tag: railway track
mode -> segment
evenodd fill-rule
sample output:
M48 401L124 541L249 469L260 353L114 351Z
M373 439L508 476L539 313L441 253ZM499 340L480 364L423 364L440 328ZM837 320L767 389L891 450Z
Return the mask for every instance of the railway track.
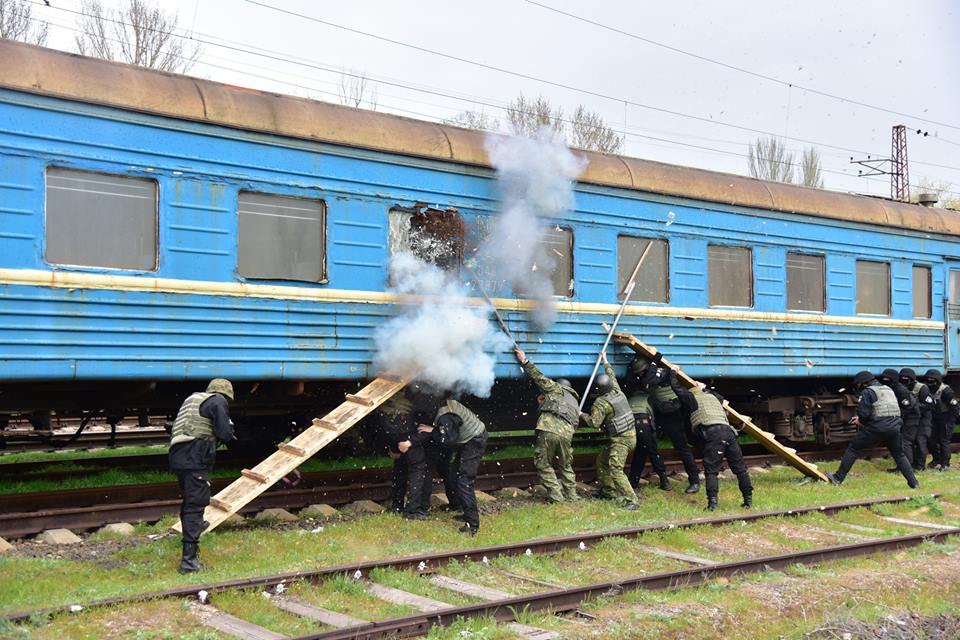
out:
M166 445L169 441L169 435L164 428L138 428L136 429L118 429L115 435L109 431L90 431L75 435L69 432L48 432L25 430L0 430L0 453L11 453L75 450L137 446Z
M0 496L0 537L11 539L37 534L47 529L64 528L78 531L96 528L114 522L154 522L167 515L177 513L180 505L177 483L170 482L67 490ZM364 470L305 473L298 488L268 491L242 509L241 515L275 507L295 509L321 503L338 506L362 499L378 501L390 499L390 468ZM488 491L509 487L525 487L538 483L532 460L520 459L483 462L476 483L476 489ZM574 458L574 467L579 481L590 482L595 479L594 454L581 454ZM765 453L744 457L748 466L762 466L782 463L777 456ZM808 452L801 455L812 461L835 458L836 452ZM233 478L214 478L211 487L213 493L230 483ZM680 459L667 459L666 463L669 471L682 471ZM873 456L882 456L886 451L878 449L870 452Z
M185 599L205 625L220 629L242 629L246 638L278 638L277 634L215 609L219 593L248 589L268 595L275 606L327 627L301 636L299 640L354 638L409 637L423 635L433 626L450 624L457 619L486 616L503 623L515 623L519 612L546 611L555 614L576 611L585 600L639 589L656 590L696 585L717 578L781 569L797 564L813 564L907 548L929 541L939 542L960 533L960 528L926 521L899 519L872 512L870 526L844 522L841 515L853 509L867 509L911 500L906 496L655 524L625 529L530 540L506 544L341 565L314 570L199 585L47 609L6 614L3 619L15 623L50 615L166 599ZM735 539L734 531L764 532L769 525L775 534L787 526L796 540L819 540L815 549L790 549L770 555L745 554L732 560L687 555L645 543L644 536L670 530L702 528L720 529L720 539ZM563 561L581 563L593 568L599 559L591 551L610 539L620 539L632 546L623 554L636 559L637 568L617 570L615 579L581 585L553 585L537 578L528 564L527 575L511 573L498 566L505 558L570 552ZM341 575L359 583L372 595L393 603L401 602L420 610L415 614L377 621L358 618L346 613L326 610L309 593L325 581ZM471 601L464 604L448 604L377 582L383 570L410 572L417 580ZM465 583L456 571L466 563L477 563L486 584ZM512 630L524 637L546 639L560 636L554 632L516 624ZM665 556L673 568L649 572L642 568L654 558L663 566ZM488 584L500 579L507 583L497 589ZM835 516L826 521L813 514ZM706 555L715 554L704 541Z

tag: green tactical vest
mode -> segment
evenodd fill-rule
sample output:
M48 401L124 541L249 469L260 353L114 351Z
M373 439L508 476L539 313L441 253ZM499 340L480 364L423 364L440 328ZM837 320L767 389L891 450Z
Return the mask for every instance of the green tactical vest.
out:
M729 424L725 411L719 399L715 396L697 388L693 388L691 392L696 400L698 406L696 410L692 412L690 416L691 426L694 428L719 424Z
M653 397L662 402L665 402L677 399L677 395L669 385L655 385L652 390Z
M212 420L201 416L199 412L201 404L207 399L215 395L211 393L199 392L191 394L184 402L178 413L172 428L170 446L194 440L199 438L211 440L215 440Z
M607 416L604 421L603 426L608 435L622 435L635 427L635 421L630 404L623 392L619 388L615 387L597 399L603 399L611 405L614 411L613 416Z
M945 384L942 383L933 395L933 398L939 413L945 413L950 412L953 408L950 404L943 400L942 395L944 390L949 387Z
M877 400L873 405L873 418L892 417L901 417L900 407L895 393L891 388L881 385L870 385L868 388L872 389L877 395Z
M380 408L382 412L392 417L400 415L409 415L413 413L413 404L407 396L408 395L402 390L395 394L383 404Z
M458 439L450 444L461 445L478 436L486 430L485 424L470 410L456 400L450 399L439 409L436 418L447 413L452 413L460 417L462 421L462 425L459 430Z
M628 399L631 409L634 414L643 414L652 415L652 410L649 403L649 396L645 393L638 393L629 397Z
M910 389L911 393L919 400L921 388L925 385L918 381L914 381L913 385Z
M577 426L579 419L579 403L573 390L567 387L561 387L563 390L562 396L559 394L549 394L545 396L545 400L541 406L541 412L546 412L555 415L574 428Z

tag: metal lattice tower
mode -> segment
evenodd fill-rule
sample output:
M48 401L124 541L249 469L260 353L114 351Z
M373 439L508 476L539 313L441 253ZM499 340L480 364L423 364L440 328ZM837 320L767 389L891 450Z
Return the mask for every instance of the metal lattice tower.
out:
M905 125L894 125L892 130L891 167L891 197L896 200L908 202L910 198L906 130Z

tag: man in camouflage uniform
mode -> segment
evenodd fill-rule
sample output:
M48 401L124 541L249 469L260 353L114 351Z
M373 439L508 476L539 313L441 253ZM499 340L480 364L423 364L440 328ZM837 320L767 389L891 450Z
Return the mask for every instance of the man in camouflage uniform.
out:
M598 481L601 487L601 497L621 501L627 510L639 509L639 498L631 486L624 469L627 459L636 446L635 420L629 402L619 386L613 369L603 351L601 356L606 374L596 377L593 393L597 394L589 414L580 413L581 422L585 427L597 429L602 427L609 437L609 442L598 455L596 463Z
M548 502L560 502L564 500L579 500L573 468L572 438L579 418L579 397L568 380L561 378L554 381L544 375L520 348L516 346L515 353L524 370L542 391L538 399L540 410L535 431L536 435L534 460L540 482L546 489Z
M198 548L200 535L209 524L203 520L204 511L210 500L210 487L209 476L214 464L218 442L228 442L236 439L229 413L229 403L234 397L232 384L226 379L218 378L211 381L204 392L193 393L183 403L172 426L169 453L169 467L177 476L182 499L180 518L182 529L182 558L179 570L180 574L199 571Z

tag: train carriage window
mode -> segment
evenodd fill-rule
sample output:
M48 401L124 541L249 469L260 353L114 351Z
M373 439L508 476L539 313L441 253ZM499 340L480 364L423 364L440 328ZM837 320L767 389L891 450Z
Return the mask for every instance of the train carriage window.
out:
M323 201L241 191L238 198L238 248L237 267L239 275L249 278L321 282L325 279L325 205Z
M708 297L710 306L753 307L752 251L750 248L715 245L708 245Z
M824 256L795 253L788 252L786 258L787 309L791 310L814 311L821 312L825 311L825 261Z
M548 227L544 232L541 242L542 253L545 258L546 266L535 263L534 268L544 268L549 269L549 277L552 284L553 296L572 297L574 289L573 233L571 229L558 226Z
M625 236L618 236L618 298L623 299L629 279L649 242L650 248L637 274L635 288L630 300L663 303L669 302L669 246L667 240Z
M407 250L422 261L434 264L446 271L458 271L463 262L466 228L461 216L455 208L442 209L432 208L418 203L412 207L397 206L389 211L389 251L392 256Z
M930 267L913 265L912 270L912 305L914 318L930 318L932 315L931 288L931 271Z
M158 188L155 180L50 167L46 174L45 258L51 264L84 266L117 269L151 271L157 269L157 200Z
M890 315L890 267L888 263L862 260L856 260L856 313L860 314L883 315Z

